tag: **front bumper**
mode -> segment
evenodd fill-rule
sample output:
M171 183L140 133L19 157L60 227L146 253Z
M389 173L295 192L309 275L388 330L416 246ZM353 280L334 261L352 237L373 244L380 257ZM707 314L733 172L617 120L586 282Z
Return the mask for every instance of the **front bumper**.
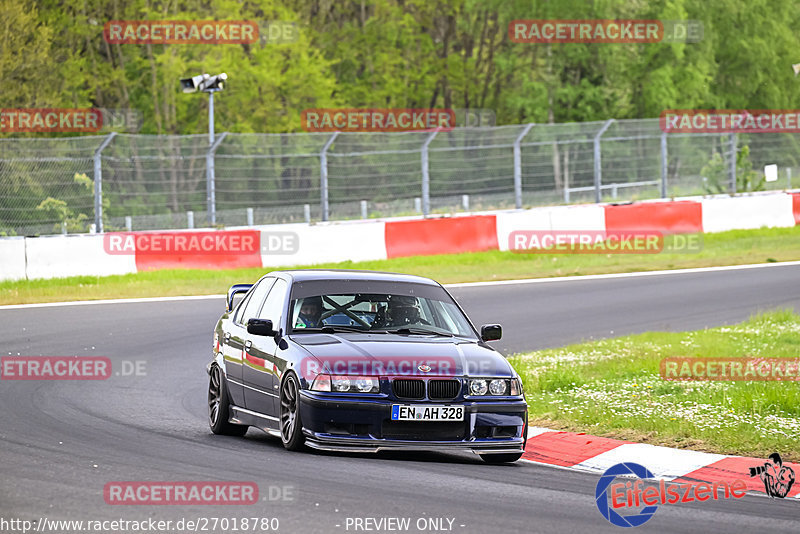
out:
M467 400L463 398L450 402L428 401L402 401L381 396L377 398L342 396L300 390L300 411L306 443L311 448L330 451L373 452L384 450L441 451L470 451L478 454L519 453L525 449L525 432L527 425L527 404L520 398L507 398L487 400ZM465 420L457 422L403 422L391 421L391 408L393 404L428 404L465 406Z

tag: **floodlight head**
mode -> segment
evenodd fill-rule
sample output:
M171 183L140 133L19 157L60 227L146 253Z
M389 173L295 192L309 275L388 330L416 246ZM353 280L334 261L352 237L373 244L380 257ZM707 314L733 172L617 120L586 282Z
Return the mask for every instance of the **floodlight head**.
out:
M200 90L206 92L216 91L220 91L224 89L223 81L227 79L227 73L222 73L217 75L206 78L201 85Z
M223 73L213 76L205 73L189 78L180 79L181 88L184 93L205 92L209 93L224 90L223 81L227 79L227 74Z
M209 78L209 74L203 74L188 78L180 79L181 90L185 93L193 93L202 90L202 85L204 81Z

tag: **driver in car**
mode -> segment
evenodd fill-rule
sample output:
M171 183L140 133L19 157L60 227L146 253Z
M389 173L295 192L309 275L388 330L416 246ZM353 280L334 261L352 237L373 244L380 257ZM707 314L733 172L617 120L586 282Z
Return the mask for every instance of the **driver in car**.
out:
M321 296L316 296L314 297L308 297L303 300L295 326L295 328L317 328L323 326L321 316L323 312L323 304Z
M420 322L420 311L417 298L412 296L396 295L390 295L386 311L386 326L403 326Z

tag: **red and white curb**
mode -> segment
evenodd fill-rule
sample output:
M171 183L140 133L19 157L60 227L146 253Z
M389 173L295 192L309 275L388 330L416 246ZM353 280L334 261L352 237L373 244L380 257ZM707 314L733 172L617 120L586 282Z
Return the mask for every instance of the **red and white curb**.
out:
M558 431L540 427L529 427L526 451L521 459L536 463L585 472L601 474L613 465L624 462L638 463L651 471L656 479L680 483L697 483L732 482L737 479L745 481L747 492L765 494L764 487L759 477L749 477L749 468L765 464L765 459L717 454L636 443L580 433ZM800 499L800 482L796 481L786 498ZM784 462L785 466L790 467L800 476L800 464Z
M85 275L103 276L163 269L206 269L280 267L317 264L329 262L378 260L421 255L448 254L494 250L506 251L512 248L512 236L520 232L611 232L637 230L665 235L800 225L800 192L772 192L736 196L692 197L670 201L661 199L627 204L598 204L540 207L523 210L505 210L426 217L409 217L330 222L314 224L298 223L224 229L177 230L21 238L0 238L0 280L36 279Z

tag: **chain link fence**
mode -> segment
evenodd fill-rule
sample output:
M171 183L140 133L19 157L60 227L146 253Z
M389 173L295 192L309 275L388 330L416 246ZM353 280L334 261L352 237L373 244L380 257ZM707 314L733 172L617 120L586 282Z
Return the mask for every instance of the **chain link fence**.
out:
M792 188L800 186L800 135L788 133L733 134L729 133L662 133L657 118L562 124L531 124L475 128L457 128L451 131L386 133L220 134L211 147L206 135L166 136L115 134L104 136L38 139L0 138L0 235L34 235L99 231L234 226L529 207L543 205L607 201L618 202L654 198ZM767 183L762 169L769 164L779 165L779 180Z

